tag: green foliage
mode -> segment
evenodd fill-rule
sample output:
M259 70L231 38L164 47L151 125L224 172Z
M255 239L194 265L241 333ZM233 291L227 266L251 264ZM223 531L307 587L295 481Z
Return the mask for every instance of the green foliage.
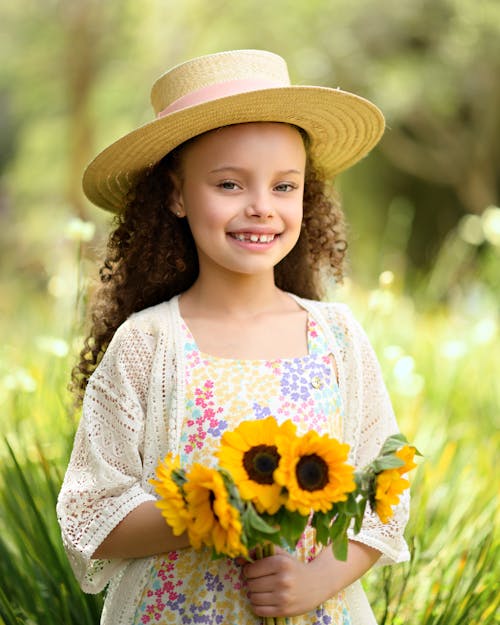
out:
M18 459L8 442L3 440L2 456L7 453L2 462L1 485L2 530L0 534L0 576L1 580L0 615L5 625L33 624L42 625L60 624L91 625L98 623L102 601L101 597L81 594L63 550L55 514L55 503L61 480L61 463L52 464L41 450L37 448L37 457L30 459L24 454Z
M85 202L80 186L82 169L98 150L137 125L150 120L149 91L152 81L168 67L193 56L237 47L270 49L286 56L293 81L343 87L373 99L386 113L389 129L375 153L339 181L354 233L352 245L356 252L352 263L371 280L386 267L397 272L428 266L445 234L467 213L481 214L488 206L498 205L499 172L500 92L498 79L500 52L500 4L495 0L416 0L408 3L391 0L300 0L267 2L244 0L238 2L186 0L180 4L158 0L107 2L85 0L69 3L23 0L1 4L0 17L4 33L0 41L0 146L5 146L0 156L0 265L43 282L59 264L53 248L64 244L64 222L72 215L105 223L106 217ZM378 248L386 242L386 217L396 220L390 232L397 234L398 250L381 259ZM473 249L470 261L475 262L477 249Z

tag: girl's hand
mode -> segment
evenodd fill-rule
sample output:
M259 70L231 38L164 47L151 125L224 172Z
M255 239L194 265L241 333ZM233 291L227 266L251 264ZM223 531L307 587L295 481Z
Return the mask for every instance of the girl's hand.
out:
M275 546L275 555L244 565L244 575L247 582L248 596L254 613L259 616L294 616L303 614L314 609L329 597L329 584L322 580L320 573L315 571L317 564L315 560L309 563L302 562L281 548Z
M292 555L276 546L274 555L245 565L243 571L247 584L251 606L255 614L262 617L273 616L297 616L313 610L329 598L334 596L358 579L379 559L381 553L375 549L355 541L349 541L348 556L346 561L336 561L331 548L325 548L312 560L306 563L299 561Z

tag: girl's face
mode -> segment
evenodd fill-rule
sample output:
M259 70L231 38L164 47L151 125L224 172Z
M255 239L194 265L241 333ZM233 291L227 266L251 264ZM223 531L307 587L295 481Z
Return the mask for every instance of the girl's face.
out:
M197 247L201 276L206 276L208 272L227 272L246 275L264 274L273 275L273 267L287 255L297 242L302 222L304 181L306 158L304 143L299 132L286 124L274 123L249 123L225 127L205 134L186 146L182 154L178 204L174 209L186 216Z

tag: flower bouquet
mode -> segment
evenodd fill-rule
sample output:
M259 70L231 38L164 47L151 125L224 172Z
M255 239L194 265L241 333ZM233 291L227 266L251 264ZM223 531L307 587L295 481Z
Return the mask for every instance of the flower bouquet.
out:
M249 560L271 555L276 545L294 550L307 525L314 527L316 544L331 545L336 559L347 560L348 530L351 526L356 535L361 529L367 504L383 523L388 523L401 494L410 484L402 476L416 466L413 460L418 451L400 433L386 439L377 458L358 472L347 461L350 447L327 435L320 435L313 430L299 437L294 424L289 420L280 425L272 416L261 420L243 422L235 429L223 434L217 455L218 465L214 468L195 463L189 467L181 467L179 457L168 454L158 467L156 479L151 481L159 497L157 504L175 536L187 532L190 543L196 550L204 546L212 548L214 557L242 557ZM266 624L285 622L284 620L267 618Z

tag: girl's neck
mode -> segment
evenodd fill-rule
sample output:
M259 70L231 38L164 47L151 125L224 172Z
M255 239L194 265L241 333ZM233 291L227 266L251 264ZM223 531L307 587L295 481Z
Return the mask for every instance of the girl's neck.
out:
M193 287L181 295L179 303L180 313L201 352L215 357L250 360L269 360L302 357L308 353L307 334L307 313L291 296L277 288L273 281L246 280L226 281L217 288L213 281L198 280Z
M219 317L228 316L244 318L268 312L273 312L297 309L297 304L287 294L277 288L272 277L250 276L235 280L227 279L216 281L212 280L206 281L200 276L190 289L181 296L183 310L187 313L199 313L203 310L203 316L215 316Z

